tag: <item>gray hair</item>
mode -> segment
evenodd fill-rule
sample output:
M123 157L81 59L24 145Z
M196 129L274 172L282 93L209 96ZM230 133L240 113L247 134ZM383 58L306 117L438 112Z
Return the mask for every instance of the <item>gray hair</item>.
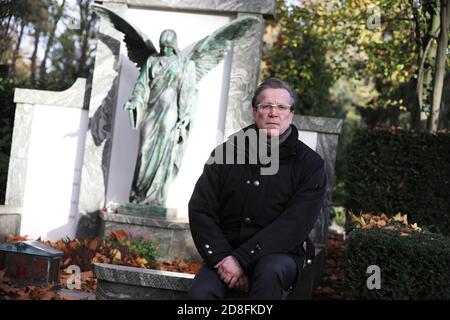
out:
M292 101L291 110L292 112L294 110L297 103L298 99L296 92L292 89L288 83L282 80L280 80L276 78L268 78L258 85L258 86L254 93L252 100L252 107L256 109L257 99L258 97L261 92L268 88L279 89L284 89L288 92L291 97Z

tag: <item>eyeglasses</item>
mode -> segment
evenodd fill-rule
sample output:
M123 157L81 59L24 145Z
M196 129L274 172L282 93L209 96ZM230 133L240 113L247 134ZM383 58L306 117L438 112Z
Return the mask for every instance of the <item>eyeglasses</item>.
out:
M257 104L256 107L257 108L261 111L264 112L268 112L273 108L277 110L279 112L288 112L288 110L292 110L292 105L280 104L262 103L261 104Z

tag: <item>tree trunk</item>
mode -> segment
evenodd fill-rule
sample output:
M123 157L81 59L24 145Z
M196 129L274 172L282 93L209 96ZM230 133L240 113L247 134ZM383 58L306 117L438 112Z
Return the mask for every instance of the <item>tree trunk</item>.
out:
M14 77L15 75L15 67L16 61L18 57L21 43L25 27L26 23L22 18L21 22L19 36L17 42L16 47L13 53L11 69L11 77Z
M428 35L426 36L427 40L425 49L422 56L421 63L418 74L417 93L420 111L420 126L423 130L427 128L427 120L431 112L433 85L433 68L435 65L435 61L437 50L436 40L439 33L440 21L439 8L434 12L427 12L433 15L431 19L431 24Z
M416 0L411 0L410 5L413 11L414 26L414 30L416 42L417 65L421 66L422 61L422 57L424 56L425 45L422 43L427 40L422 38L420 30L421 26L420 21L420 14L418 8L416 4ZM419 101L419 94L416 94L415 98L415 102L411 104L410 109L410 125L411 129L420 129L420 114L421 110L420 109L421 101ZM418 82L416 79L416 87L418 87Z
M34 86L36 82L36 78L37 64L36 62L37 58L37 53L39 45L40 34L41 32L40 31L35 29L35 31L34 38L35 36L34 43L34 48L33 53L31 59L31 71L30 82L32 86Z
M9 16L9 17L3 33L1 36L0 47L0 62L3 58L3 54L8 50L9 42L10 42L8 37L9 29L12 17L12 15Z
M438 126L440 106L442 97L442 92L444 79L446 71L446 51L448 44L448 39L450 16L450 0L441 0L440 13L441 20L440 23L440 30L437 47L437 56L436 60L434 81L431 112L428 118L428 123L427 128L431 131L437 131Z
M48 59L49 52L53 44L54 39L58 23L63 14L65 4L66 0L63 0L62 4L58 8L57 12L55 13L53 26L49 33L49 38L46 47L44 55L40 68L40 79L44 79L46 75L46 63Z

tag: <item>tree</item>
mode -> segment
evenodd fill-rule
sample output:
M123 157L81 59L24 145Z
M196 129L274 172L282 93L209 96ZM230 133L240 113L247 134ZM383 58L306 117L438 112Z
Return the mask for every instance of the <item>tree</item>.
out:
M299 95L300 104L296 110L303 114L328 115L336 115L329 108L330 103L329 90L334 80L331 70L326 61L327 48L322 39L318 37L312 25L312 18L308 8L296 6L286 7L283 1L278 1L276 16L278 20L269 24L269 29L266 33L263 59L262 77L277 77L290 83Z
M437 39L444 15L439 15L439 6L445 6L448 0L408 0L368 0L332 0L328 1L306 0L287 4L283 1L278 1L277 22L270 25L271 29L280 32L275 36L279 41L272 46L279 52L271 55L265 55L268 74L276 74L272 66L281 62L276 60L277 53L285 57L298 57L303 47L288 45L295 42L299 44L305 43L305 34L314 35L321 48L314 47L315 60L325 54L326 59L321 61L321 69L332 75L332 79L363 80L374 83L379 94L362 107L373 109L372 115L378 115L378 120L374 117L375 123L382 122L385 112L390 112L392 116L387 118L392 123L397 123L401 114L410 111L410 127L415 128L420 127L420 114L427 115L430 123L435 116L437 120L442 91L442 84L446 71L446 51L448 40L448 27L443 26L440 38L440 59L437 55ZM312 70L312 64L300 65L300 59L293 59L289 65L285 64L288 68ZM283 41L283 33L288 37L292 37L297 40ZM299 76L295 71L289 71L287 77ZM327 92L325 86L319 91L326 96ZM410 98L417 87L417 97ZM314 78L321 79L320 71ZM433 114L430 109L433 102L434 108Z
M46 65L50 50L52 48L58 24L60 20L63 15L64 9L67 0L62 0L62 3L59 5L53 1L50 4L49 11L54 11L50 14L51 20L47 22L50 26L47 25L48 31L48 38L44 55L40 67L40 79L45 79L46 75Z

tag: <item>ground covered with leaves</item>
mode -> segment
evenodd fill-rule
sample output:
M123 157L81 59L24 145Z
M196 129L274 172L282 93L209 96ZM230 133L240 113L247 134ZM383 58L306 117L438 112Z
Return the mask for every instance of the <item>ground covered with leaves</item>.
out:
M61 288L67 289L67 283L72 284L74 277L71 266L77 266L80 270L80 286L73 290L95 294L96 286L96 279L93 272L94 263L109 263L135 267L196 274L202 263L192 263L179 259L165 260L157 249L157 241L144 241L133 239L122 230L109 233L106 238L102 239L97 238L92 240L64 239L55 242L41 241L47 245L63 252L63 256L61 260L60 281ZM58 291L53 284L43 287L31 285L25 286L19 286L14 280L5 277L5 271L0 271L0 299L13 300L64 300L87 299L87 296L78 296L68 295L66 291ZM11 243L28 240L27 237L17 236L7 236L6 242Z
M344 254L345 250L344 241L344 234L338 234L330 233L328 237L327 244L325 271L321 284L317 287L313 293L313 300L344 299L344 290L343 286L344 276Z

